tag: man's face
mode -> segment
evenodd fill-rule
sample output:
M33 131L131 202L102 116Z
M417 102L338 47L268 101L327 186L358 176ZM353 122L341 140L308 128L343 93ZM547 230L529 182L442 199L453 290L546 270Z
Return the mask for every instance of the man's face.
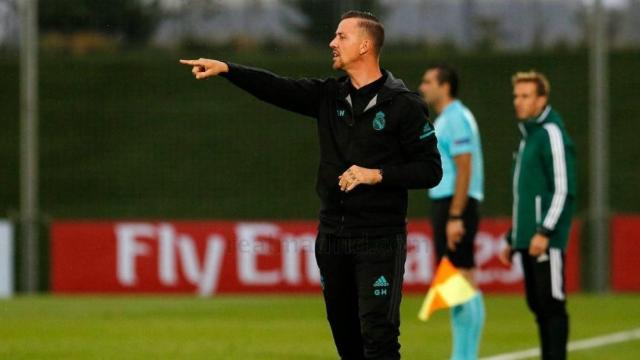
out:
M334 38L329 45L332 50L332 68L335 70L346 70L359 59L364 54L366 37L362 28L360 28L358 24L359 20L354 18L351 18L340 21Z
M446 84L440 84L437 79L438 71L439 70L433 69L425 72L425 74L423 75L419 90L423 98L428 105L433 105L441 100L444 95L448 90Z
M537 87L535 83L531 82L519 82L514 85L513 92L513 102L517 119L524 120L537 116L541 113L547 102L547 96L539 96L537 93Z

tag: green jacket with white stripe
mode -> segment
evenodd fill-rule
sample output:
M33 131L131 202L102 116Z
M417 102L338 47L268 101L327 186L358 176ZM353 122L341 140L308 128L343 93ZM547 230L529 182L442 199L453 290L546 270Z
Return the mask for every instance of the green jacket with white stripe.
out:
M532 238L537 232L549 236L550 240L549 246L565 250L567 243L575 206L576 184L575 156L574 145L567 133L562 120L556 111L548 105L539 116L522 122L518 124L522 135L513 170L513 203L512 228L507 237L513 249L527 249Z

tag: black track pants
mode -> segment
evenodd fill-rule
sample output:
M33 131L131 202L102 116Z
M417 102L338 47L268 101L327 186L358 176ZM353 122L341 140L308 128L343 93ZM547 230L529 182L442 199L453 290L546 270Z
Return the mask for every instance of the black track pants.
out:
M341 359L400 359L398 340L400 322L399 311L406 253L406 234L370 237L365 236L345 238L319 233L316 242L316 258L320 271L327 315L337 349Z

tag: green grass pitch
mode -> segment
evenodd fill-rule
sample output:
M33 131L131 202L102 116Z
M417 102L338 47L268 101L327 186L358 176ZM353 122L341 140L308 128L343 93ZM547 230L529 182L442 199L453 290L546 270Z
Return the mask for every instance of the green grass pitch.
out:
M320 294L299 296L225 296L209 299L185 297L26 297L0 301L0 359L337 359ZM640 327L640 295L573 295L568 299L571 318L571 341ZM480 355L485 356L535 347L537 342L533 318L528 312L522 296L486 296L487 318ZM440 310L428 323L420 323L416 317L422 296L404 296L402 307L402 354L404 359L445 359L449 355L450 339L448 313ZM640 340L571 353L570 359L640 359Z

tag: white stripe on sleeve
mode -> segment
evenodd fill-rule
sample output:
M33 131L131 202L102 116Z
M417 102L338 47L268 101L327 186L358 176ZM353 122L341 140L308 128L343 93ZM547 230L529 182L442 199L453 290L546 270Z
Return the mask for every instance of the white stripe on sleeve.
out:
M564 146L562 134L557 125L553 123L543 125L548 134L551 146L551 152L553 160L554 184L555 189L551 203L546 216L543 222L543 226L548 229L554 229L560 216L561 216L566 201L568 186L566 167L566 162Z

